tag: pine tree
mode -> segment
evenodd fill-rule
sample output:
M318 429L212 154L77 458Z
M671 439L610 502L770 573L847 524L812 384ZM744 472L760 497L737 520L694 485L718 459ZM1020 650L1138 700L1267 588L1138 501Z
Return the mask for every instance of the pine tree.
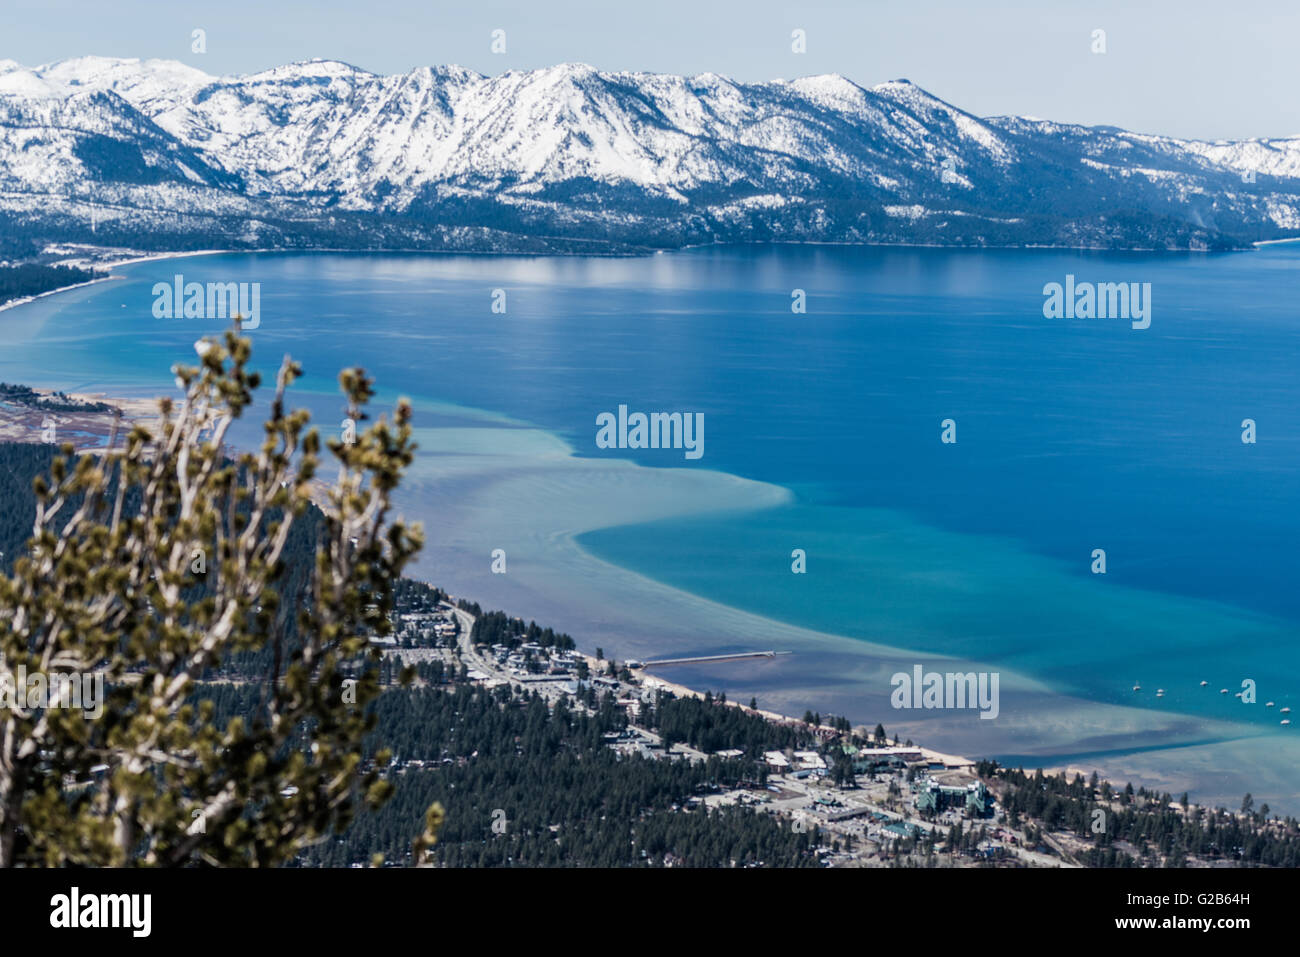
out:
M250 404L260 377L249 369L250 341L233 333L196 343L200 365L174 367L184 401L160 400L157 434L138 425L104 454L75 457L69 444L36 486L35 531L9 577L0 576L0 671L92 676L107 690L101 711L15 703L0 716L0 866L71 864L75 866L276 865L350 821L358 805L380 806L393 791L381 772L389 756L381 750L363 765L362 740L374 724L366 707L379 693L377 658L367 636L387 633L392 584L421 545L421 531L391 517L391 495L413 455L409 405L399 402L391 424L382 418L352 441L328 443L339 467L336 482L312 502L321 443L305 412L286 409L285 391L301 371L287 356L280 368L261 447L230 460L222 447L230 425ZM255 708L218 725L211 695L192 700L202 675L240 655L260 653L266 664ZM314 519L316 560L301 579L285 576L285 549L295 528ZM360 422L373 385L360 369L339 375L349 418ZM431 806L414 854L424 855L442 818Z

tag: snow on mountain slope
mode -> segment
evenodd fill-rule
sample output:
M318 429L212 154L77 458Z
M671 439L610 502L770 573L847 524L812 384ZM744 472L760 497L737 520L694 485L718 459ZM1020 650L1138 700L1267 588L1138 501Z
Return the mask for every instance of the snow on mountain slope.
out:
M411 241L412 231L475 228L501 236L560 236L576 241L670 246L713 239L1198 246L1231 245L1294 230L1300 208L1300 140L1201 143L1011 117L975 118L903 79L867 89L835 75L745 85L724 77L602 72L578 63L488 77L451 65L384 77L332 60L295 63L248 76L214 77L177 62L83 57L31 69L0 60L0 211L33 231L58 213L62 229L81 215L72 200L109 199L130 190L140 229L147 230L151 212L183 213L188 205L227 212L196 227L226 235L248 231L238 218L257 208L287 233L325 228L346 230L348 242Z

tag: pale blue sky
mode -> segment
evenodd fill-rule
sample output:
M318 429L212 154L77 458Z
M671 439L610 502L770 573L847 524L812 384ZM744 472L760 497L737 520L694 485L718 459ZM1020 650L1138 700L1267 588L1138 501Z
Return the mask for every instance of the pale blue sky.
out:
M710 71L752 81L836 71L865 86L903 76L977 115L1010 113L1198 138L1300 135L1300 4L1290 0L989 0L656 0L631 4L617 0L422 0L198 0L0 0L0 56L29 65L84 54L172 58L216 74L251 72L299 59L333 57L379 73L401 72L418 65L457 63L488 74L579 60L602 69L695 73ZM207 54L191 54L190 34L196 26L207 30ZM790 32L799 27L807 33L807 53L792 54ZM506 30L507 54L490 53L491 30ZM1107 53L1098 56L1090 51L1092 30L1106 30Z

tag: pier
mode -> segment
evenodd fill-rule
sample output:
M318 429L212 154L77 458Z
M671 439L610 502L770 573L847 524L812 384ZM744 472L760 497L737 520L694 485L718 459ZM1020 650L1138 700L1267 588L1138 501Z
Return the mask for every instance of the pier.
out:
M715 662L756 658L771 658L781 655L787 655L792 653L787 651L764 650L714 655L653 660L638 663L640 668L647 668L661 666Z

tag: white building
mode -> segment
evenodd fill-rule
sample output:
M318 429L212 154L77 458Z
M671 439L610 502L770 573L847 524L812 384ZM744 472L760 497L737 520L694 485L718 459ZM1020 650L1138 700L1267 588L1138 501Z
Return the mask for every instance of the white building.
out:
M790 768L790 762L781 751L769 751L764 753L764 760L770 769L775 770L784 770Z

